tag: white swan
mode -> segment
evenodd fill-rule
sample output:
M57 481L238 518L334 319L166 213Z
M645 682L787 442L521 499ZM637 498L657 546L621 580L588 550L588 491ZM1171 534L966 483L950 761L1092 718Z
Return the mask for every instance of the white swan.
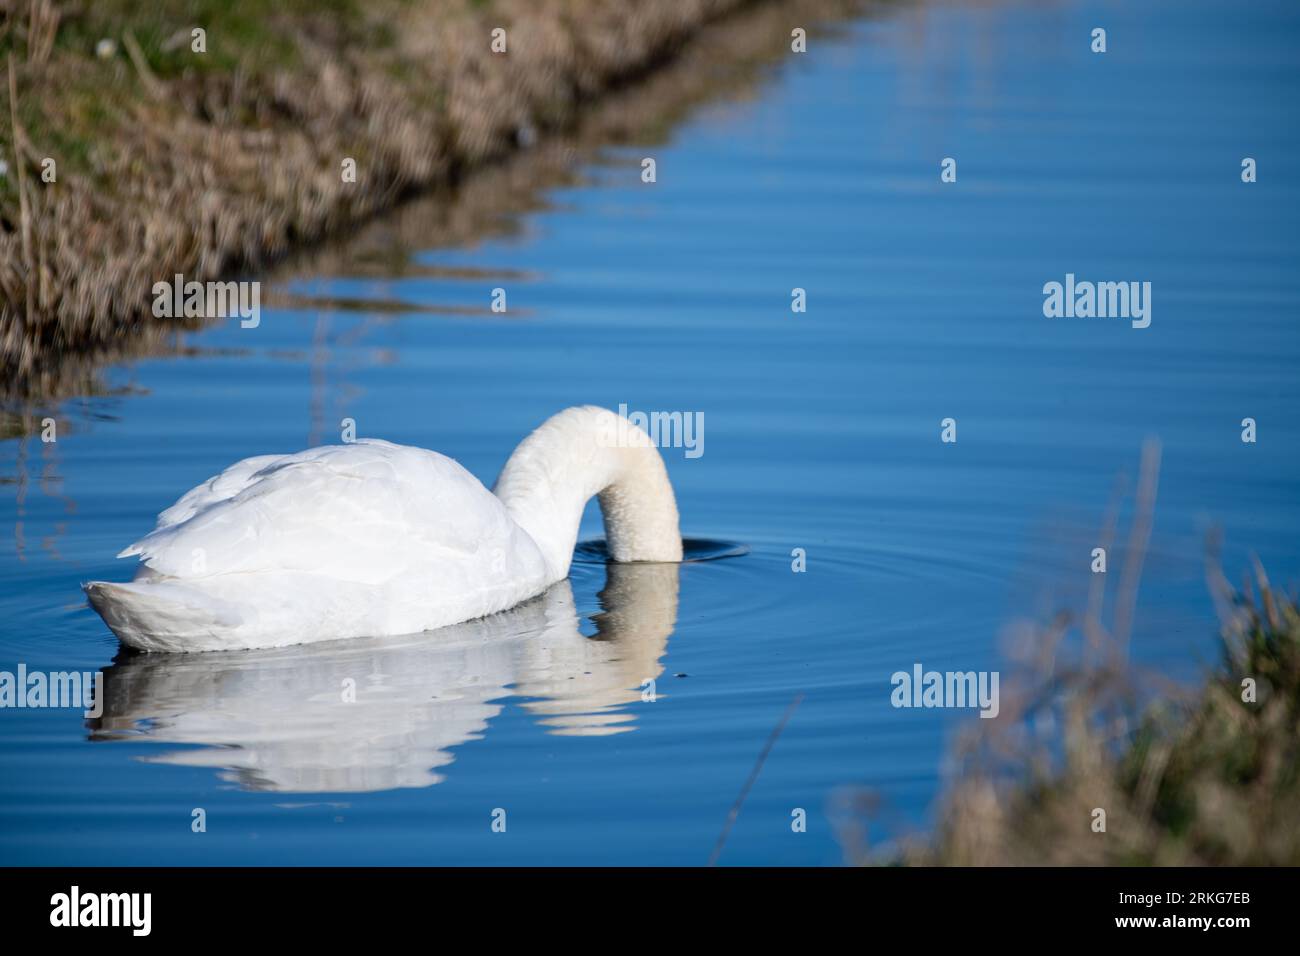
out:
M142 650L181 652L273 647L353 637L407 634L462 622L511 608L567 576L583 508L591 496L599 496L609 550L615 561L681 561L682 548L677 507L662 459L647 434L608 410L584 405L558 412L517 446L491 492L454 460L430 451L373 440L312 449L292 455L249 457L187 493L160 515L155 530L118 555L139 557L141 564L132 583L93 582L83 585L91 604L123 643Z

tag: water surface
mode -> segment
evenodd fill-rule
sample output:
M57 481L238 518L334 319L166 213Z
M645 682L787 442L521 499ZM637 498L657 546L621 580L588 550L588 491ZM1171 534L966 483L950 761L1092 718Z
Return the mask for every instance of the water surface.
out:
M26 410L60 420L56 444L30 434L0 444L0 669L108 670L105 715L89 722L72 710L0 710L0 863L703 864L764 742L792 700L804 695L752 790L721 858L726 863L834 864L842 857L827 809L841 786L872 787L888 809L872 836L927 822L952 732L973 714L891 708L889 676L898 669L998 669L1008 622L1079 603L1104 516L1149 435L1162 441L1160 489L1132 648L1155 671L1188 680L1216 653L1200 555L1207 528L1224 529L1226 567L1235 576L1254 552L1280 583L1297 580L1300 513L1297 301L1300 11L1289 4L1172 2L893 5L785 59L744 96L723 95L659 136L580 154L571 176L447 246L458 206L440 200L411 207L338 249L275 274L259 328L228 322L183 337L175 354L105 369L93 395ZM361 434L440 449L490 484L516 442L550 413L577 402L704 414L704 454L664 449L688 536L747 547L748 554L672 567L607 568L588 547L567 582L513 612L436 634L269 652L168 659L127 656L82 599L79 582L130 574L113 556L183 491L239 458L337 440L344 418ZM1043 318L1041 287L1065 277L1153 282L1153 324ZM1088 32L1107 26L1110 52L1090 54ZM1259 183L1240 182L1242 157L1258 159ZM958 182L939 183L942 158L958 159ZM1257 420L1259 442L1240 441L1242 418ZM657 159L657 183L640 181L643 157ZM940 420L952 417L959 441L940 442ZM807 312L790 311L793 288L807 290ZM491 312L492 289L506 290L508 312ZM206 811L207 833L191 832L193 809ZM807 833L791 831L796 808L807 810ZM601 535L593 506L580 537Z

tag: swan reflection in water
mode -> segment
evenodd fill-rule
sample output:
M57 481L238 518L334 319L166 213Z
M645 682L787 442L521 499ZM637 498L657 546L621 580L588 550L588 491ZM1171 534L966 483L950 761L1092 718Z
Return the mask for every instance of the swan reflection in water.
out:
M594 636L582 635L570 583L564 579L537 598L507 612L428 633L397 638L352 640L271 650L174 655L130 653L105 669L104 715L89 722L92 739L202 745L142 758L149 762L218 769L222 778L249 790L280 792L363 792L429 786L445 779L438 771L453 761L452 748L481 736L512 695L552 733L587 736L631 731L636 718L625 706L641 700L643 682L657 677L678 612L678 564L609 564Z

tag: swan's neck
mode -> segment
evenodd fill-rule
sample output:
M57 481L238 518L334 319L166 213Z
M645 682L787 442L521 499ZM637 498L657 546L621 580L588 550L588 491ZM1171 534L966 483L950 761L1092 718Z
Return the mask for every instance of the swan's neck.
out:
M598 407L574 407L556 414L519 444L504 468L493 490L517 523L530 535L542 552L553 581L567 576L584 507L591 497L599 496L609 551L615 561L681 561L682 548L677 507L663 461L648 436L619 415Z

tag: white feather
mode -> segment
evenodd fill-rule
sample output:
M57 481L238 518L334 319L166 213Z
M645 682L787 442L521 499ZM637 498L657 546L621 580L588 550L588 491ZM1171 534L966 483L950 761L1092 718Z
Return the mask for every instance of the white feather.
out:
M630 448L606 441L612 419L625 429L627 422L606 410L587 407L562 411L526 440L508 463L498 484L515 492L498 498L454 460L430 451L373 440L242 460L189 492L160 514L156 529L118 555L141 559L132 583L93 582L85 586L91 603L118 637L131 646L150 651L195 651L279 646L360 636L405 634L462 622L510 608L566 576L583 504L600 493L611 540L636 543L615 556L623 560L681 560L676 507L661 459L642 431Z

